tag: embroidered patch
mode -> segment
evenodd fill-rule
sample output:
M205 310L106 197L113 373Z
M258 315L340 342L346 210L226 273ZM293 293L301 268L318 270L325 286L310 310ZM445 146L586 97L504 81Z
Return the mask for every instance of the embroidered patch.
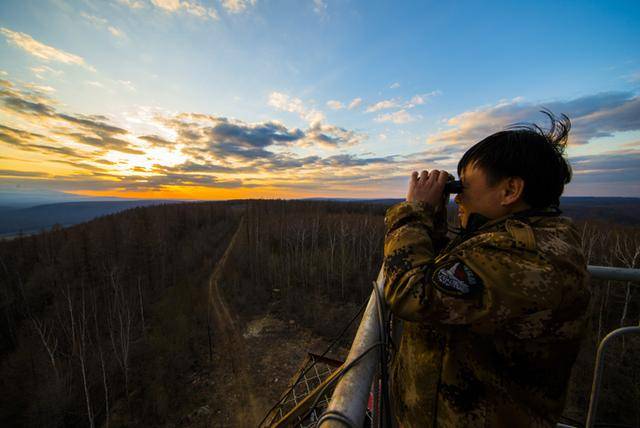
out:
M439 269L434 272L432 279L438 289L447 294L463 297L468 297L473 295L482 288L482 281L471 269L461 262L455 260L455 262Z

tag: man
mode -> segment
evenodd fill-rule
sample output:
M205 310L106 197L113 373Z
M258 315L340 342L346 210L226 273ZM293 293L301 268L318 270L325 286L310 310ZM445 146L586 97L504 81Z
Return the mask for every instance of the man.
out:
M447 243L445 183L452 178L446 173L437 170L411 174L407 201L389 208L385 217L386 231L384 251L385 298L395 316L405 321L400 345L391 368L391 395L395 420L399 426L434 427L554 427L563 409L570 374L584 330L586 314L589 303L588 276L578 234L570 219L559 215L559 198L571 177L571 170L563 156L570 125L566 115L559 120L545 110L551 121L551 129L546 133L534 125L520 125L487 137L465 153L457 168L464 189L456 198L462 230L458 237Z

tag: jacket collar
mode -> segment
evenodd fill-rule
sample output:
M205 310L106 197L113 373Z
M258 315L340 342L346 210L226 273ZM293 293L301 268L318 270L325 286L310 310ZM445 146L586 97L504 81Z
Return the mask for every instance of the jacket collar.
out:
M487 229L503 222L509 219L516 219L526 221L533 217L550 217L562 215L562 211L556 206L551 206L543 209L530 209L509 214L505 216L492 220L478 213L471 213L467 223L467 227L462 229L462 234L466 235L481 230Z

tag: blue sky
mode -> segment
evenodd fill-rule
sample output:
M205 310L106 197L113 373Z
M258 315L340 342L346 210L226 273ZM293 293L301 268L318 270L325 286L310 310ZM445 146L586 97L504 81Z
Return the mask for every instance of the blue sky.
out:
M404 195L407 178L413 169L443 168L453 172L460 155L473 143L511 123L526 120L541 121L540 106L569 115L575 125L568 152L576 175L566 191L567 195L640 196L640 5L636 2L381 2L338 0L269 1L265 0L87 0L81 1L43 0L39 1L3 1L0 5L0 68L4 87L0 110L0 184L3 188L50 189L87 194L116 196L198 198L330 196L353 197L396 197Z

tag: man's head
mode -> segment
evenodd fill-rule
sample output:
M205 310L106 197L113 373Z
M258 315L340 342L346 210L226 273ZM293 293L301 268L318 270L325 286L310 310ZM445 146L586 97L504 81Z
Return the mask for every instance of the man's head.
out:
M550 111L542 111L551 121L551 128L546 132L535 124L516 124L503 131L494 134L477 143L466 152L458 164L458 174L463 185L463 192L457 195L455 200L459 207L459 216L462 227L466 227L470 213L480 214L490 219L498 218L508 214L531 208L539 209L559 205L559 199L565 186L571 179L571 169L564 156L564 152L570 127L570 119L564 115L558 120Z

